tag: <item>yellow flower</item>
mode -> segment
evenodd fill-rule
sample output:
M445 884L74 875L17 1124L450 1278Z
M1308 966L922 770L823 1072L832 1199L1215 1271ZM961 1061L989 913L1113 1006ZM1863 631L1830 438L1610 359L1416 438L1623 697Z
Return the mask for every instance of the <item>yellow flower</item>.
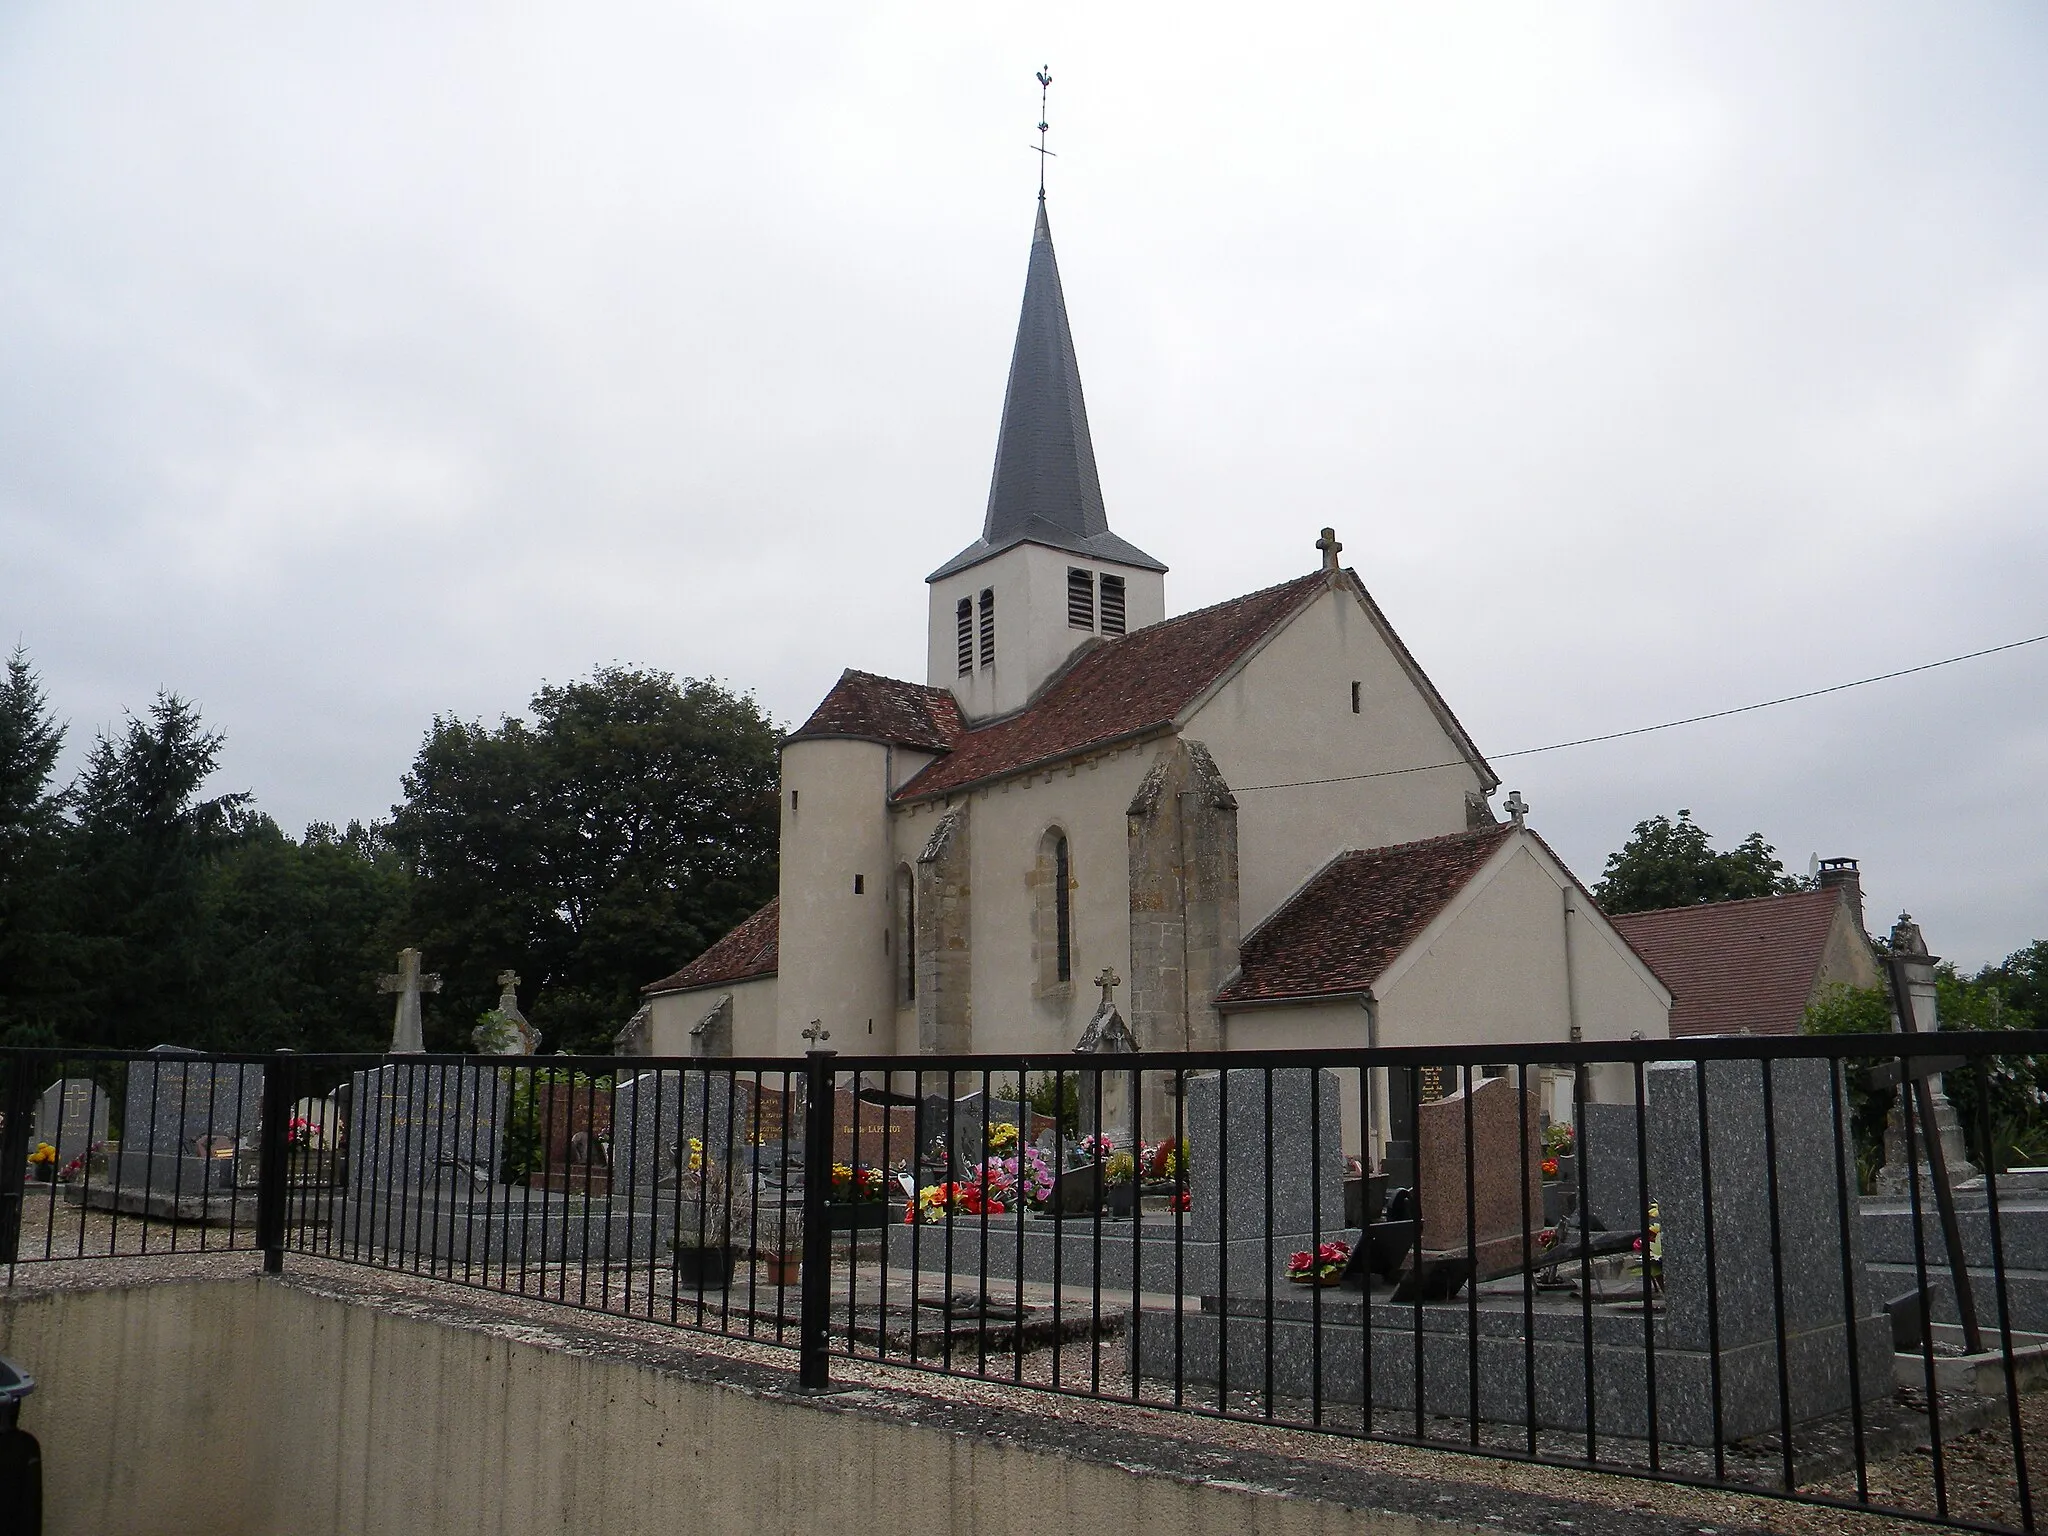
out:
M1013 1124L1006 1122L998 1122L990 1126L987 1139L990 1150L998 1152L1006 1150L1015 1144L1019 1135L1018 1128Z
M47 1164L56 1162L56 1149L50 1143L40 1141L27 1160L32 1164Z

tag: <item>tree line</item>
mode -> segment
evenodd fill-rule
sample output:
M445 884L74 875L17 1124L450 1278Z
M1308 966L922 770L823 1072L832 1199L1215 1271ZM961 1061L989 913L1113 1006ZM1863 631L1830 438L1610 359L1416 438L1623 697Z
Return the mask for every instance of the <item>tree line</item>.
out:
M425 1006L430 1049L466 1049L475 1020L495 1002L500 969L521 973L521 1002L552 1048L601 1051L639 1003L638 986L686 962L774 894L777 874L776 729L754 700L709 681L616 665L534 695L528 714L495 724L435 716L387 820L287 833L246 792L209 794L224 743L191 702L170 691L96 738L72 781L56 781L66 734L26 653L17 648L0 683L0 1044L135 1049L166 1043L221 1050L381 1050L388 1044L392 1001L377 990L399 947L419 946L445 985Z

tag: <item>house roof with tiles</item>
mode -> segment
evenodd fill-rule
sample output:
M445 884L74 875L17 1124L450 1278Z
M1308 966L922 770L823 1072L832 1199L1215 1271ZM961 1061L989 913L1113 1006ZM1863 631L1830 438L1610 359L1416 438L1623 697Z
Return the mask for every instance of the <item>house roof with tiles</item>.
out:
M740 982L776 975L778 960L779 926L779 897L752 914L680 970L641 989L645 994L669 993Z
M1842 901L1836 889L1821 889L1776 896L1712 903L1615 916L1609 921L1635 948L1674 995L1670 1030L1674 1036L1710 1034L1798 1034L1816 984Z

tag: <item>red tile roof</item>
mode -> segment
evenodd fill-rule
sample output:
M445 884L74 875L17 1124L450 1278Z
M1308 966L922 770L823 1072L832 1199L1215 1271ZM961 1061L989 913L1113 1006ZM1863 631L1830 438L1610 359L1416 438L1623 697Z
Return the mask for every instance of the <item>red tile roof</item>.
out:
M812 737L849 737L915 747L934 752L946 751L963 731L958 704L951 692L848 669L804 724L789 739Z
M1217 995L1221 1005L1364 993L1462 889L1515 828L1505 823L1416 842L1341 854L1242 942L1239 971Z
M1841 899L1835 890L1816 890L1785 895L1697 905L1610 917L1610 922L1640 954L1674 995L1670 1024L1672 1036L1739 1033L1797 1034L1817 979Z
M643 993L652 994L690 990L721 984L743 982L777 973L779 930L779 897L748 917L679 971L642 988Z
M1018 714L959 735L950 753L927 766L896 792L900 801L951 791L1168 725L1211 684L1314 593L1327 579L1321 572L1152 625L1080 651L1068 669L1053 680L1035 702Z

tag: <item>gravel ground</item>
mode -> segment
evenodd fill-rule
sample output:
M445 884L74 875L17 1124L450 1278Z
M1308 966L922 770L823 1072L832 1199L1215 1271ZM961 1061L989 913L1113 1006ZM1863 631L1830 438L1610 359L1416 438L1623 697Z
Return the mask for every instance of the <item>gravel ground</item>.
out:
M989 1354L985 1375L949 1375L866 1359L834 1359L834 1385L1008 1410L1063 1424L1142 1433L1221 1451L1252 1451L1305 1463L1417 1479L1469 1492L1499 1489L1676 1521L1696 1532L1902 1533L1934 1527L1861 1509L1847 1509L1380 1441L1176 1409L1161 1401L1105 1401L1029 1388L1050 1384L1055 1353L1042 1348L1024 1354L1019 1390L1015 1356ZM774 1342L778 1329L793 1344L796 1296L791 1290L778 1320L773 1289L757 1271L757 1314L730 1300L702 1320L729 1333L689 1330L698 1313L687 1295L678 1309L683 1332L671 1323L666 1268L650 1293L646 1268L637 1269L630 1301L621 1276L608 1287L578 1271L525 1277L531 1296L488 1290L418 1275L291 1254L286 1281L357 1299L446 1303L502 1320L569 1327L582 1333L794 1373L794 1349ZM181 1242L178 1252L16 1265L9 1288L18 1296L52 1290L246 1276L259 1268L253 1252L217 1250ZM1985 1428L1944 1442L1945 1497L1952 1518L2018 1527L2021 1519L2009 1425L2001 1404ZM1923 1447L1873 1458L1867 1474L1870 1500L1931 1513L1937 1508L1932 1458ZM1107 1338L1097 1352L1086 1340L1065 1343L1058 1353L1065 1386L1128 1392L1121 1339ZM2023 1445L2037 1507L2048 1512L2041 1468L2048 1467L2048 1395L2022 1398ZM1729 1457L1731 1477L1773 1477L1777 1464L1765 1448ZM1853 1471L1809 1484L1810 1491L1856 1499ZM1539 1443L1545 1455L1583 1455L1583 1439L1545 1434ZM60 1253L79 1239L60 1209L51 1245ZM1711 1459L1672 1452L1665 1465L1711 1473ZM971 1342L955 1353L954 1370L974 1373L979 1355ZM1464 1437L1464 1424L1436 1420L1429 1438ZM1521 1447L1524 1432L1489 1427L1485 1438ZM1265 1404L1251 1396L1228 1404L1231 1411L1260 1414ZM88 1217L88 1251L99 1247ZM144 1225L125 1222L122 1240ZM1629 1452L1603 1445L1602 1456ZM1200 1406L1215 1409L1213 1391Z

